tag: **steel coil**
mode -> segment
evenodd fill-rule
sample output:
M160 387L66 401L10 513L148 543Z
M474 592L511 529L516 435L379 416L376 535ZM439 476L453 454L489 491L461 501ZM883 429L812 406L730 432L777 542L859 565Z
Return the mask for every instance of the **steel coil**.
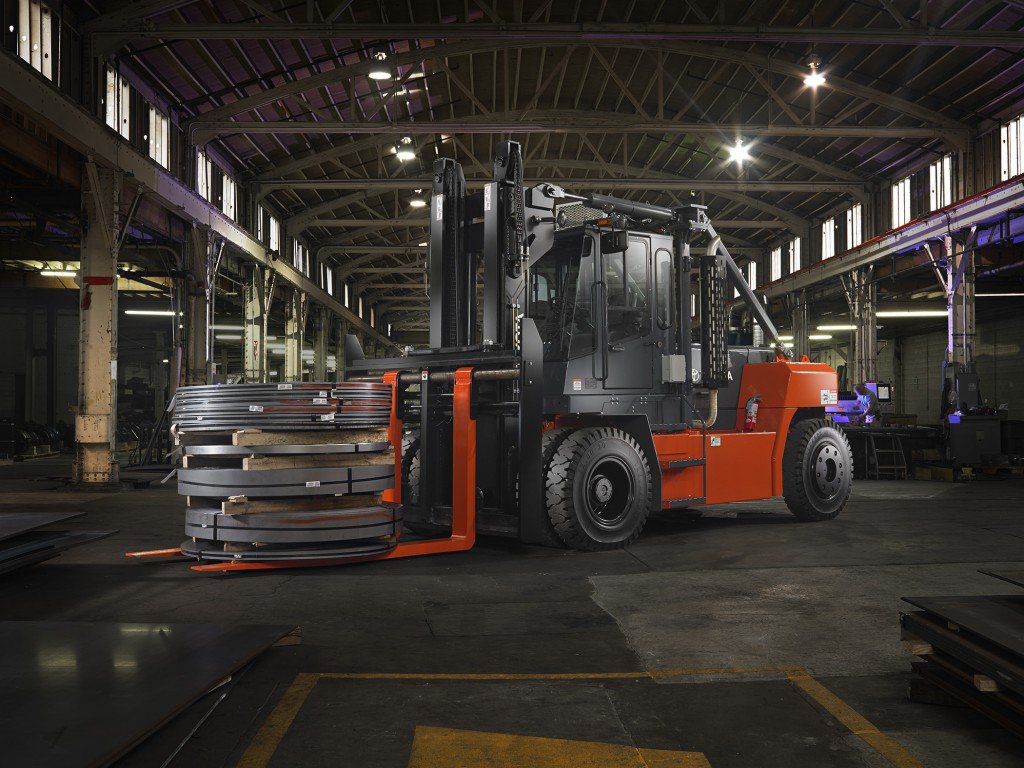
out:
M178 469L178 491L180 495L223 498L234 496L246 496L250 498L287 497L377 493L394 487L395 477L394 464L381 465L253 470L229 468Z
M401 514L399 505L381 504L351 509L261 513L233 515L211 510L187 509L185 531L187 536L208 541L259 544L306 544L351 541L397 535L400 531Z
M295 545L284 547L261 547L243 551L224 550L223 543L188 539L182 543L181 550L184 555L194 557L202 561L241 561L246 562L339 560L384 554L395 548L396 540L386 538L363 543L343 545L328 544Z

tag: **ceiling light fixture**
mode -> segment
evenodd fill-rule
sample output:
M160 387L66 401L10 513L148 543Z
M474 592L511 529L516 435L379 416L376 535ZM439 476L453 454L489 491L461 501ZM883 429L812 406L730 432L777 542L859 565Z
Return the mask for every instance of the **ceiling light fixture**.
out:
M411 136L403 136L398 144L395 148L395 154L398 159L403 162L411 160L416 157L416 152L412 145L412 140Z
M369 71L368 76L372 79L380 81L389 80L393 77L390 67L384 63L387 58L387 53L383 51L378 51L373 55L376 65Z
M825 332L830 331L852 331L856 330L856 325L819 325L816 330Z
M812 334L808 336L809 341L810 340L818 341L823 340L829 340L833 338L831 334Z
M1024 297L1024 292L1004 292L1000 293L976 293L975 298L990 297Z
M216 340L229 341L242 341L242 335L222 334L216 334L215 337Z
M175 312L168 310L130 310L124 310L124 314L128 315L151 316L174 316Z
M825 76L818 70L821 65L821 60L816 54L812 54L808 59L808 64L810 71L804 78L804 84L809 87L816 88L825 84L826 80Z
M77 274L77 272L70 271L56 270L44 270L40 271L40 275L51 277L75 277Z
M733 146L728 148L729 156L729 161L741 165L746 161L750 159L749 146L742 143L742 139L738 139L736 144Z
M409 202L410 206L415 208L419 208L426 207L427 203L423 198L419 197L413 197Z

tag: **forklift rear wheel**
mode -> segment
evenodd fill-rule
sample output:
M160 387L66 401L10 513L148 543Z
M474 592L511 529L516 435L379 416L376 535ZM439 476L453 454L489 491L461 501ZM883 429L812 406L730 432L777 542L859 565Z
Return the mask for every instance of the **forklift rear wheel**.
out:
M630 544L639 536L649 514L652 501L652 480L648 461L638 443L627 433L617 428L597 427L576 431L563 439L546 465L546 505L552 526L561 540L572 549L592 551L616 549Z
M845 435L824 419L806 419L793 424L789 432L783 458L783 488L785 501L793 515L802 521L818 521L834 519L842 511L850 494L853 469L851 449Z

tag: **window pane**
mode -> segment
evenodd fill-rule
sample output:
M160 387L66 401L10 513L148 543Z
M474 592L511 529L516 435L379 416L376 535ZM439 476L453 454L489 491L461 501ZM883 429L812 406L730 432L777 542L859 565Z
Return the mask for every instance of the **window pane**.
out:
M672 298L673 294L672 285L672 260L671 253L664 249L659 249L656 254L655 267L655 278L657 289L657 313L658 323L661 328L668 328L672 322Z
M608 326L608 339L610 343L632 337L649 334L650 330L649 286L646 242L632 241L626 253L604 254Z

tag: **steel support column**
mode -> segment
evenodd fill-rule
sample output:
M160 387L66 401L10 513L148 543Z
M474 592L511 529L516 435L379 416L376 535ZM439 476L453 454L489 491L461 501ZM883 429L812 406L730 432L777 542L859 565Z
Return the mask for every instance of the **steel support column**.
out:
M292 295L286 310L285 335L285 363L284 380L289 381L302 381L302 355L306 317L308 306L308 297L297 289L292 291Z
M330 328L330 312L324 308L318 306L315 318L313 352L313 371L312 375L314 381L323 382L327 381Z
M79 399L75 425L75 454L72 473L74 481L80 483L117 483L119 470L116 454L117 369L117 270L123 173L99 168L89 161L83 183L83 211L86 224L82 229L80 278Z
M349 332L349 323L341 318L336 321L336 336L335 347L336 369L335 377L338 382L344 380L347 363L345 352L345 345L346 337Z
M805 355L810 355L809 328L809 302L806 290L793 294L792 318L793 346L794 357L798 360Z
M191 237L186 245L188 274L187 295L182 321L185 346L185 364L183 374L183 384L187 386L207 384L210 380L209 373L213 364L211 344L212 332L209 321L210 309L208 302L209 293L206 285L208 246L208 238L205 230L193 229Z
M244 315L243 320L243 345L244 373L246 382L265 382L268 378L267 353L266 343L270 310L277 273L255 265L250 274L250 279L243 288Z
M877 380L877 338L876 289L872 281L873 267L869 266L854 270L851 274L851 287L850 306L853 323L856 327L854 334L854 345L850 383L855 384Z
M974 362L975 320L975 297L974 282L975 278L974 253L976 231L972 228L966 244L961 244L948 235L944 238L947 257L947 300L948 322L947 361L962 370L972 370Z

